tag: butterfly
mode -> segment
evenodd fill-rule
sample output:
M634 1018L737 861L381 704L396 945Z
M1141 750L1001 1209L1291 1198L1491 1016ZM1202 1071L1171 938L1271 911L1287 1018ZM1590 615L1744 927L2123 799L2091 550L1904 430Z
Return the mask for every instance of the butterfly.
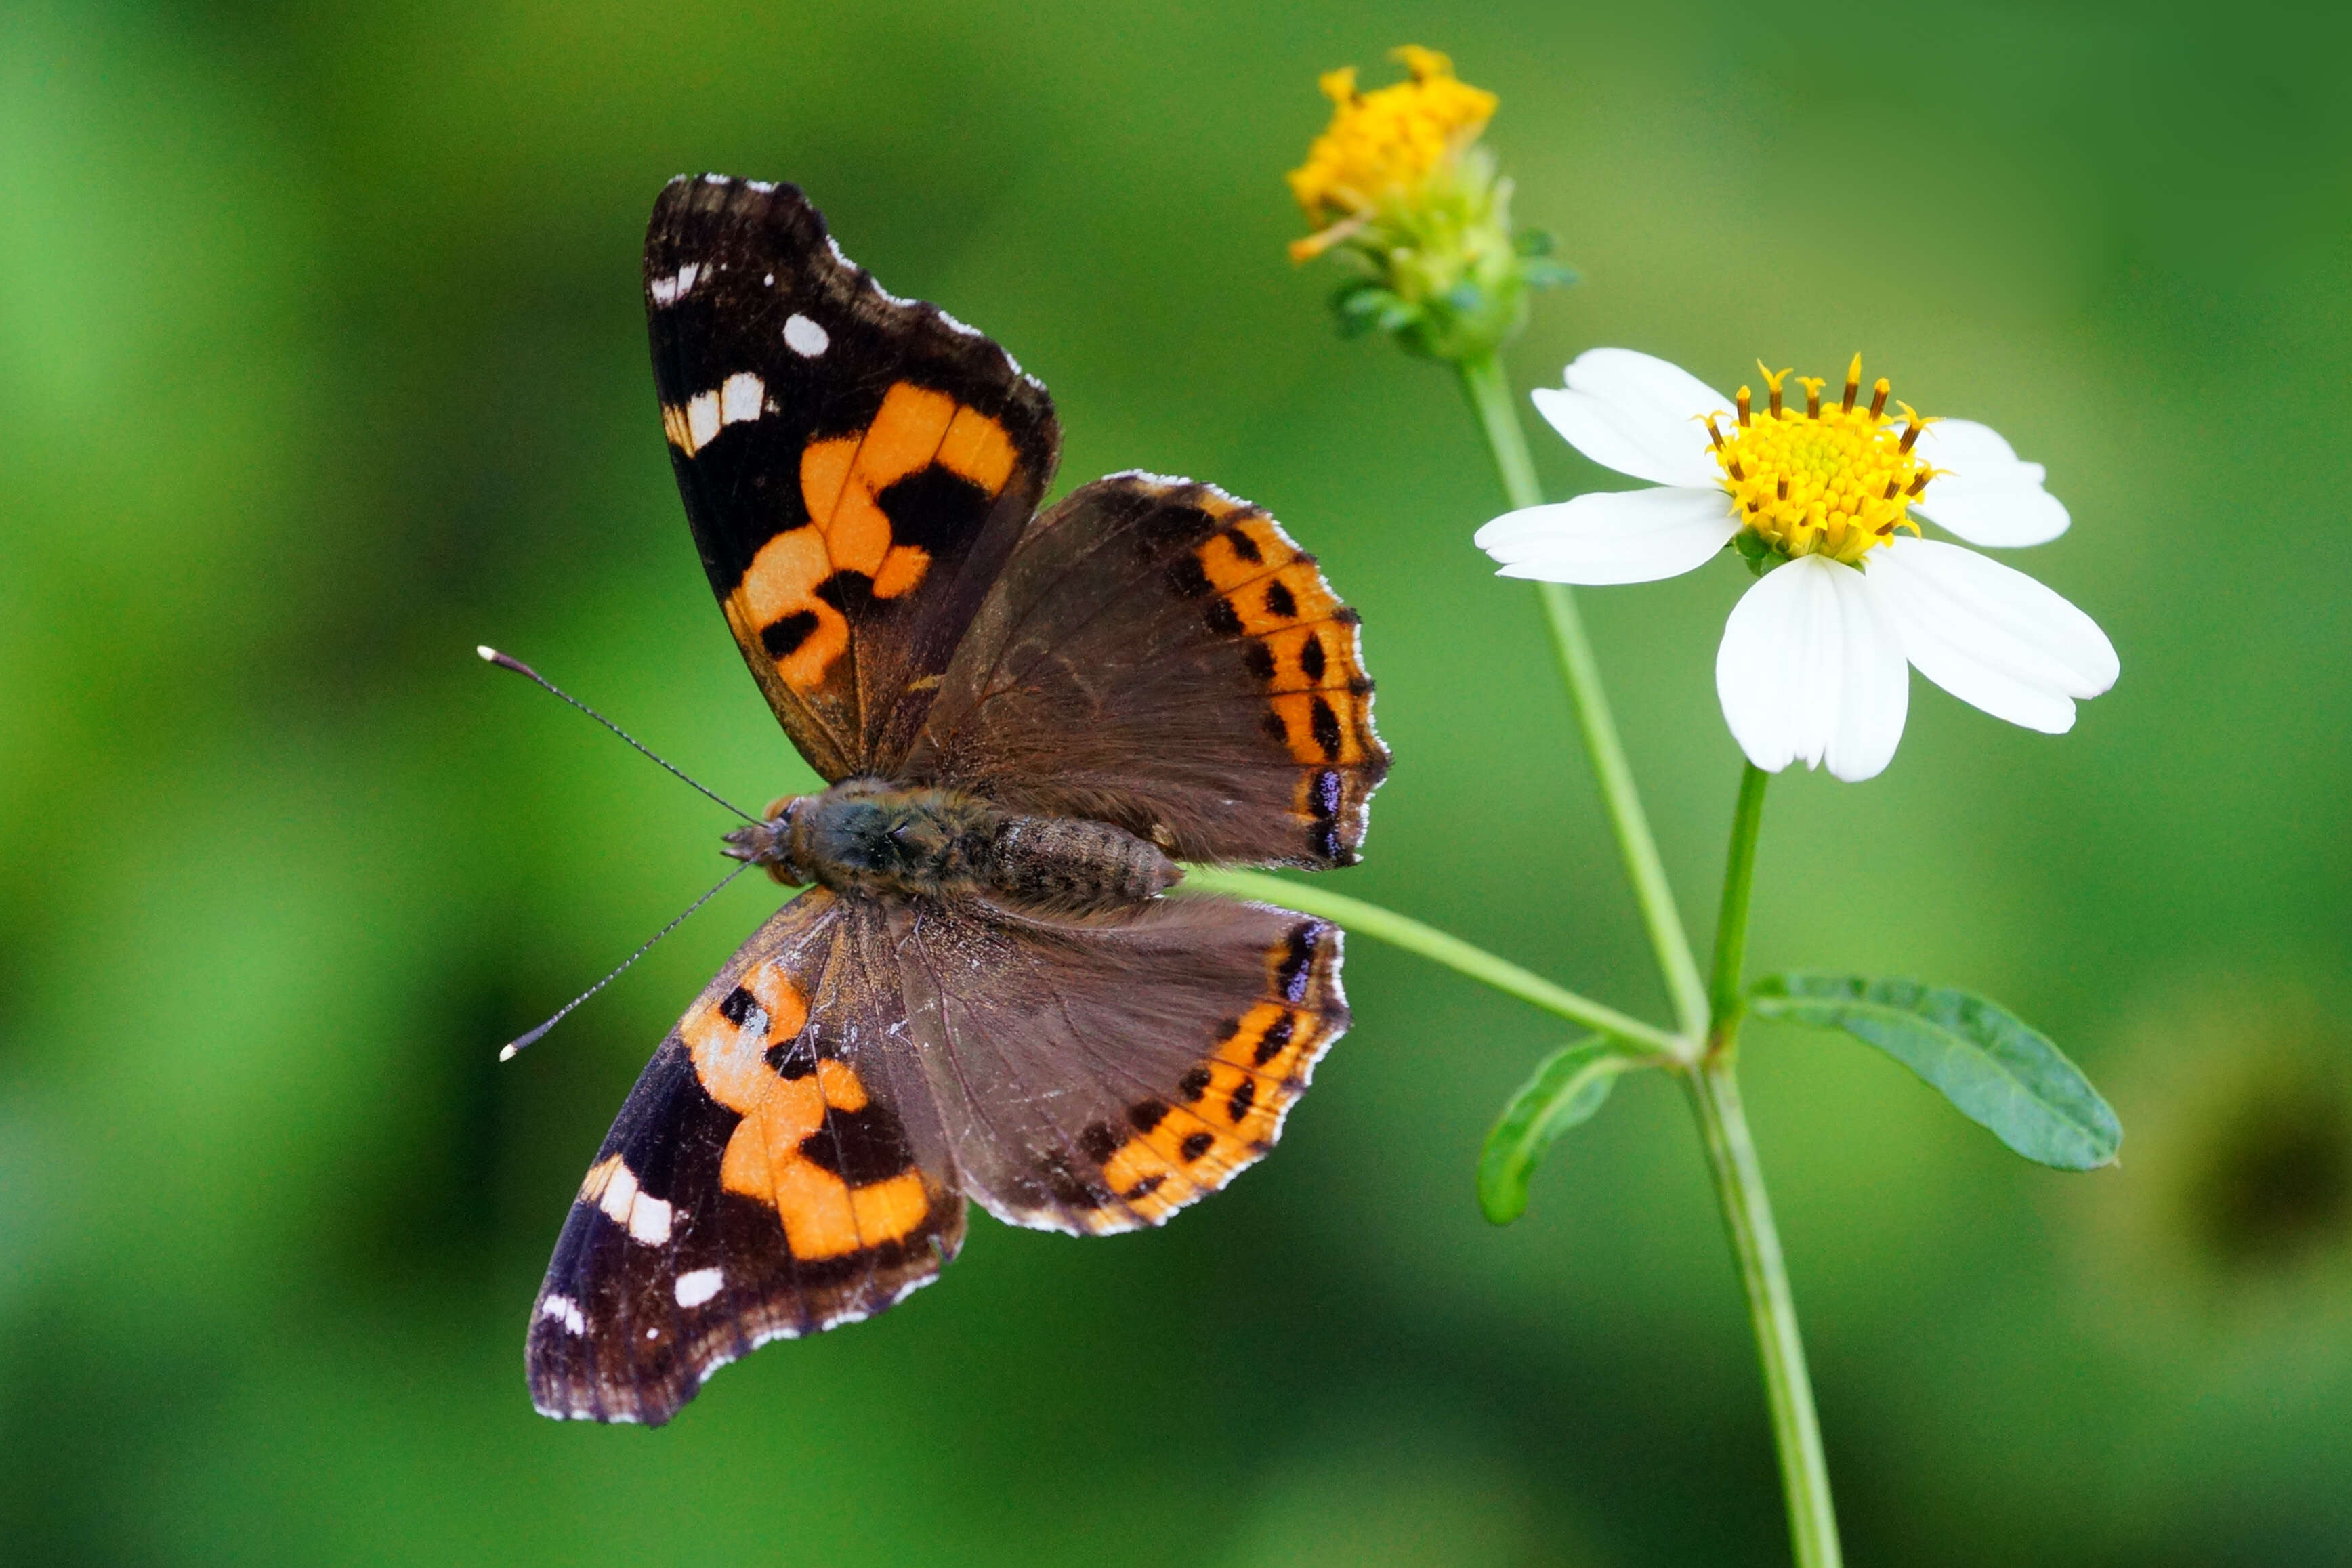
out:
M776 802L761 823L728 834L724 852L803 887L730 958L659 1046L622 1108L572 1207L532 1312L526 1358L534 1405L550 1416L664 1423L721 1366L762 1343L871 1317L935 1279L963 1241L968 1199L1016 1226L1095 1235L1158 1225L1265 1155L1319 1058L1348 1026L1339 930L1299 913L1211 895L1164 896L1186 862L1325 868L1354 862L1389 754L1374 730L1356 615L1266 512L1204 484L1126 472L1080 486L1042 512L1060 437L1048 392L995 343L932 305L895 298L839 251L821 215L794 186L708 175L674 180L656 200L645 250L645 292L661 422L694 540L735 641L778 719L828 789Z

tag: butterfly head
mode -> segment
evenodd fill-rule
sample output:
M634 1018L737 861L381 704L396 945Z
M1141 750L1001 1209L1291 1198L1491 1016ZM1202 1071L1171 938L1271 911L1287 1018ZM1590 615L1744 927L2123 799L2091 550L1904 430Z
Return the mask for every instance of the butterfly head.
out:
M787 886L804 886L814 881L803 856L795 852L795 829L803 811L820 797L813 795L780 797L766 807L763 821L740 827L724 834L722 853L730 858L764 866L772 879Z

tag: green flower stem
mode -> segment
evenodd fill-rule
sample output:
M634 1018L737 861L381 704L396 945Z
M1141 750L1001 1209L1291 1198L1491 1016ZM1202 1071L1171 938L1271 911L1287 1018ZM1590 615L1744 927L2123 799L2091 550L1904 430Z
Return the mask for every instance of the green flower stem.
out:
M1636 789L1603 688L1600 672L1570 590L1564 584L1539 582L1537 586L1589 757L1681 1030L1693 1040L1702 1037L1708 1017L1707 995ZM1542 497L1500 359L1491 353L1460 362L1462 385L1484 432L1509 502L1516 508L1542 505Z
M1379 939L1454 969L1489 987L1640 1050L1685 1062L1691 1057L1686 1043L1646 1023L1558 986L1535 974L1438 929L1375 904L1305 883L1254 872L1188 865L1181 889L1208 892L1273 904L1327 918L1349 930Z
M1741 977L1756 848L1769 775L1750 764L1745 768L1735 813L1717 941L1707 1055L1688 1070L1686 1078L1738 1267L1759 1348L1796 1563L1801 1568L1838 1568L1842 1559L1825 1460L1793 1299L1758 1155L1749 1133L1735 1073L1738 1035L1743 1014Z
M1738 1025L1743 1014L1742 973L1756 849L1766 790L1771 776L1749 763L1745 763L1735 814L1720 907L1710 1000L1709 1052L1727 1057L1735 1051Z
M1836 1568L1843 1563L1826 1466L1796 1312L1761 1173L1731 1064L1717 1061L1692 1070L1687 1081L1707 1146L1719 1200L1734 1246L1759 1352L1795 1560L1800 1568Z

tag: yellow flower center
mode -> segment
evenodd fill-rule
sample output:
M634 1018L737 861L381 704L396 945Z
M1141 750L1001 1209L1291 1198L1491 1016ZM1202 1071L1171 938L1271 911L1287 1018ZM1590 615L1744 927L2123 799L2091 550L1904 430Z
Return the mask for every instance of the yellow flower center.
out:
M1745 528L1772 551L1792 559L1817 552L1851 565L1876 546L1890 543L1899 528L1919 533L1906 508L1919 498L1936 471L1914 450L1919 434L1930 422L1898 402L1903 419L1885 415L1890 383L1879 378L1867 410L1855 407L1861 385L1861 358L1853 357L1840 404L1823 409L1820 395L1824 381L1797 377L1807 396L1801 415L1784 407L1782 391L1790 371L1772 372L1759 362L1769 392L1768 409L1753 412L1749 387L1738 388L1736 415L1710 414L1706 419L1716 461ZM1727 429L1717 426L1726 418L1737 419Z
M1286 177L1308 222L1320 225L1374 213L1382 202L1414 193L1433 174L1476 140L1497 106L1496 95L1459 82L1446 56L1413 45L1391 52L1408 69L1410 79L1366 93L1357 91L1353 68L1326 73L1318 85L1336 105L1330 125L1312 144L1307 162Z

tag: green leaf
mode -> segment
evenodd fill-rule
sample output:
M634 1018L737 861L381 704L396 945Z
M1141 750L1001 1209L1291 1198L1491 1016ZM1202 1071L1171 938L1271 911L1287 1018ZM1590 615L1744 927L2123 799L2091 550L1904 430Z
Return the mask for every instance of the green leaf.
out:
M1485 1141L1478 1167L1478 1197L1486 1218L1496 1225L1507 1224L1520 1217L1528 1204L1528 1183L1553 1142L1563 1133L1592 1116L1607 1098L1616 1075L1641 1062L1610 1040L1596 1035L1559 1049L1542 1061L1528 1082L1515 1094Z
M1748 1007L1758 1016L1844 1031L1894 1056L2019 1155L2059 1169L2087 1170L2115 1162L2123 1132L2113 1111L2080 1071L2048 1039L1995 1003L1962 991L1908 981L1792 972L1759 980L1750 993Z

